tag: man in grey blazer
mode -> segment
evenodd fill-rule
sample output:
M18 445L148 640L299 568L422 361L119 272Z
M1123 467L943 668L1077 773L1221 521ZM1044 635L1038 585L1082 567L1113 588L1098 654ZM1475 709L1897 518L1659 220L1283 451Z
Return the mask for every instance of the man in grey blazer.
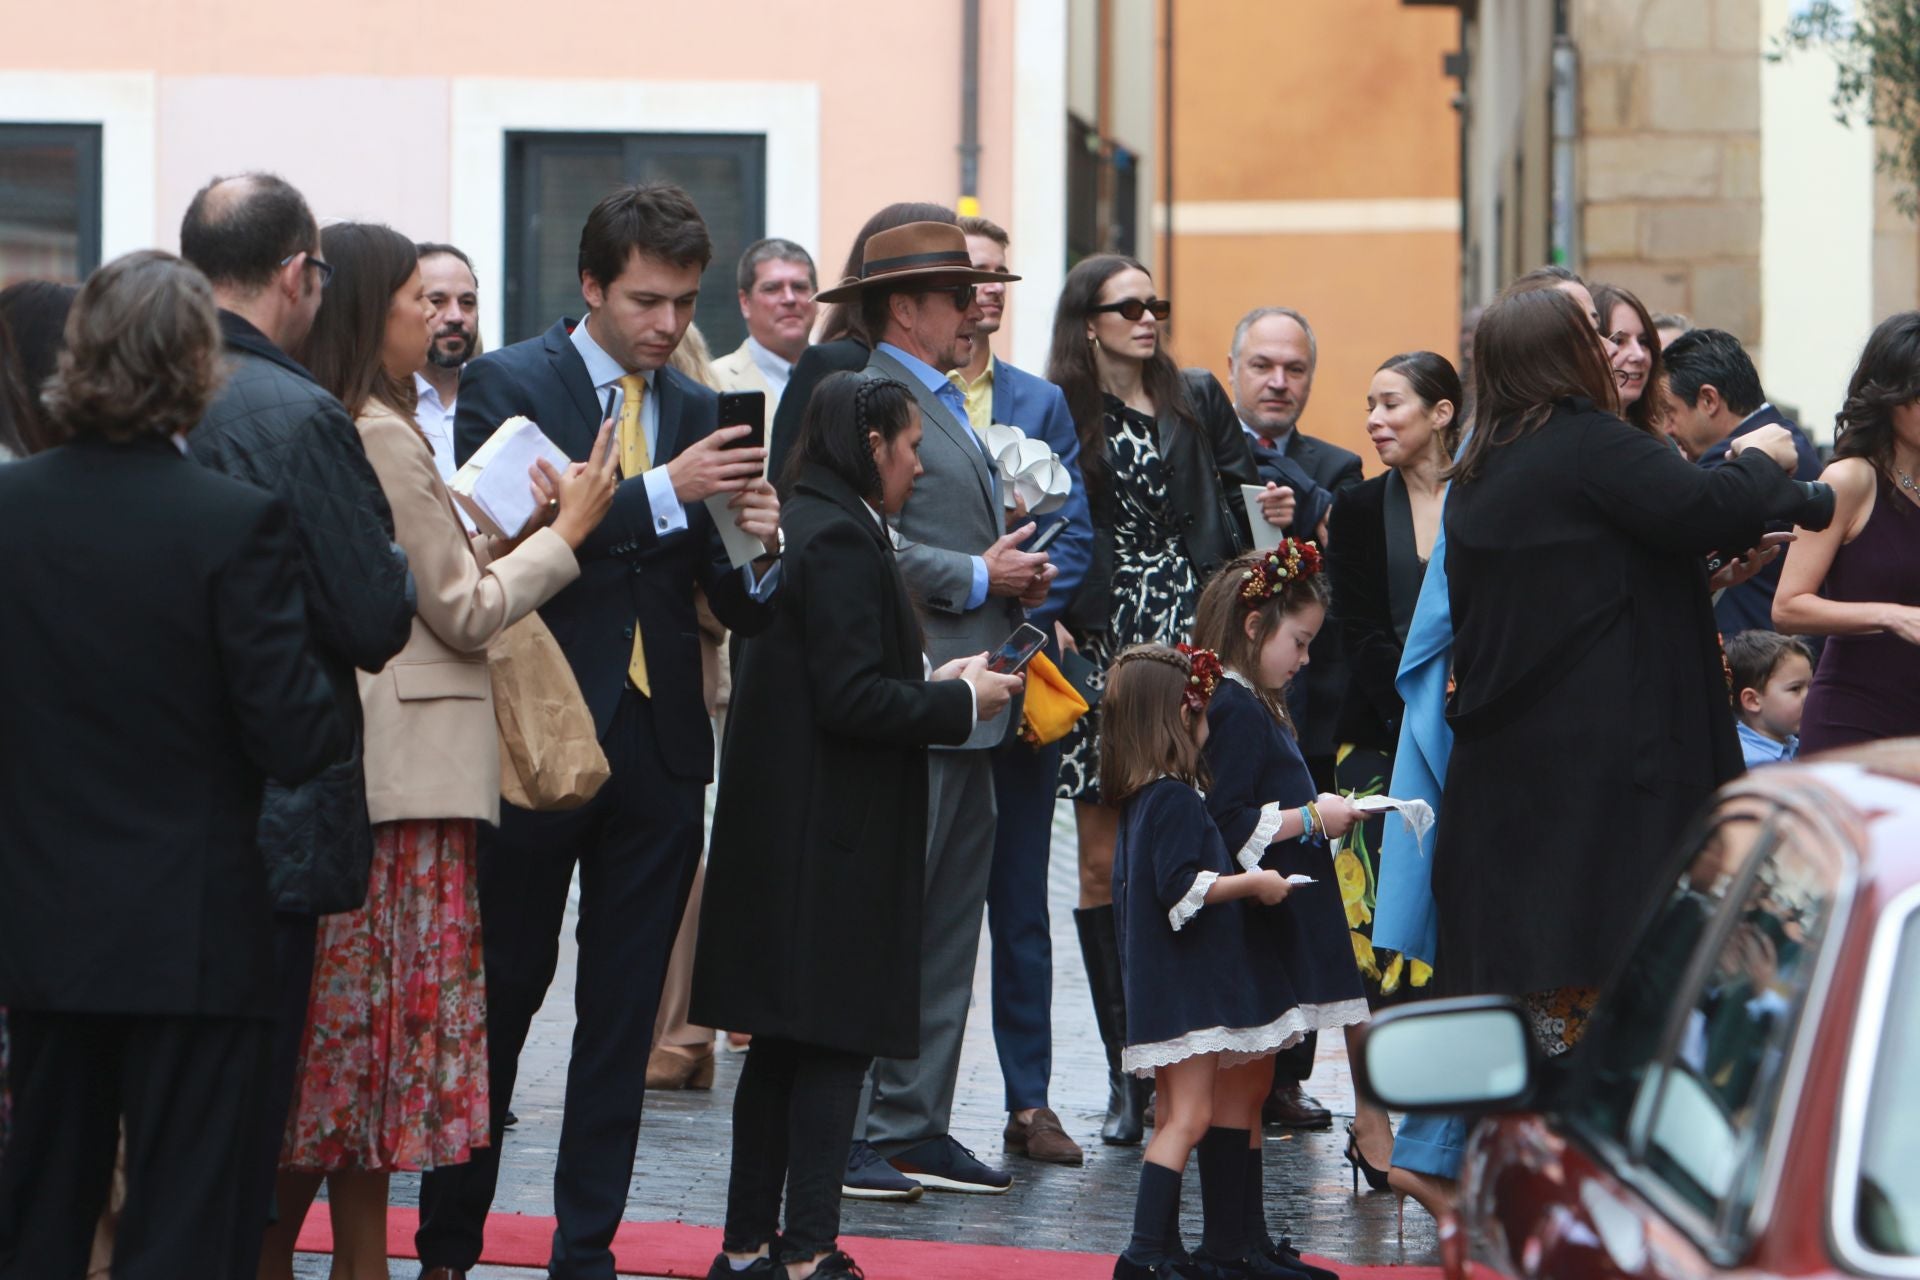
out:
M973 267L963 233L953 224L922 222L875 234L866 245L862 274L820 295L822 301L855 301L877 342L866 371L909 387L922 414L921 475L894 528L901 572L922 610L927 657L935 664L997 648L1024 620L1024 608L1043 603L1055 571L1045 555L1015 549L1032 533L1029 523L1007 532L997 470L969 422L963 399L945 374L968 363L980 313L973 296L975 283L1018 278ZM1012 1184L1010 1175L981 1163L948 1133L994 847L995 815L991 752L1020 724L1018 699L1005 714L981 721L961 748L932 751L921 956L921 1053L917 1059L876 1061L863 1125L856 1128L842 1190L851 1197L912 1200L927 1190L998 1194Z

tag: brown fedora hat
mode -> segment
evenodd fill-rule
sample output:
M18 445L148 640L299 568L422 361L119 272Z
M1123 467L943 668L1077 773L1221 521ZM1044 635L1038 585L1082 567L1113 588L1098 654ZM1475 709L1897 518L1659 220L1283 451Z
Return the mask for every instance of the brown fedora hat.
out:
M844 278L839 285L815 295L818 301L831 303L850 299L869 287L910 287L915 284L1010 282L1021 278L1015 274L974 269L964 234L956 224L927 221L906 224L871 235L864 249L861 276Z

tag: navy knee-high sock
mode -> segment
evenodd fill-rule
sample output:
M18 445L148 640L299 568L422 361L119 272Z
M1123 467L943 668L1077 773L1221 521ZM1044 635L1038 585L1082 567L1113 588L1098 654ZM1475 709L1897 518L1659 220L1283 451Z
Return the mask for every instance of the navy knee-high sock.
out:
M1145 1265L1158 1263L1178 1253L1178 1223L1182 1173L1148 1161L1143 1161L1137 1195L1133 1234L1124 1255L1131 1261Z
M1249 1146L1244 1181L1244 1214L1246 1237L1250 1250L1265 1253L1276 1247L1267 1222L1264 1194L1264 1148Z
M1248 1253L1245 1168L1249 1151L1249 1130L1211 1127L1197 1146L1203 1210L1202 1253L1217 1259L1239 1259Z

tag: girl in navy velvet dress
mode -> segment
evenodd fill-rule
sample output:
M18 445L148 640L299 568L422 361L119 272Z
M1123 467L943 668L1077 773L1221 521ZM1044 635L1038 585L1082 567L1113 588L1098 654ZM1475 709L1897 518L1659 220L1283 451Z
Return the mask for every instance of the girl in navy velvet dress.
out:
M1128 1014L1122 1067L1133 1075L1154 1077L1158 1093L1156 1130L1144 1156L1132 1240L1115 1265L1115 1280L1175 1276L1300 1274L1247 1269L1245 1244L1231 1235L1245 1220L1240 1186L1230 1198L1203 1183L1204 1233L1200 1259L1188 1262L1178 1231L1180 1185L1188 1156L1210 1132L1216 1075L1223 1069L1268 1056L1299 1038L1297 1004L1277 966L1251 964L1246 898L1270 908L1286 899L1290 886L1276 870L1236 868L1198 788L1203 784L1202 747L1207 734L1206 705L1222 677L1218 658L1208 651L1143 644L1121 653L1110 669L1102 706L1100 786L1108 802L1123 805L1113 870L1113 898Z
M1357 1026L1368 1019L1368 1007L1327 842L1346 834L1358 817L1348 800L1317 791L1286 717L1285 686L1307 662L1308 647L1326 619L1327 587L1317 547L1287 537L1276 550L1242 556L1221 569L1207 585L1198 606L1194 640L1219 652L1226 678L1206 709L1210 732L1203 755L1209 776L1206 804L1238 866L1313 880L1296 886L1283 907L1249 911L1250 945L1257 966L1272 965L1286 975L1298 1001L1290 1029L1300 1033ZM1213 1130L1200 1149L1203 1187L1214 1163L1223 1182L1237 1175L1245 1190L1247 1230L1253 1251L1309 1273L1289 1244L1274 1245L1265 1222L1260 1109L1271 1088L1275 1062L1266 1058L1221 1071L1215 1090Z

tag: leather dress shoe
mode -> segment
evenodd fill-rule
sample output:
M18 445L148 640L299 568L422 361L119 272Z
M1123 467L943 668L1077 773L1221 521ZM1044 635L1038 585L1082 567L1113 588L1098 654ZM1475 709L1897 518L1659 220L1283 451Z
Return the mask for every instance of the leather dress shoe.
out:
M1084 1162L1084 1151L1066 1132L1056 1112L1044 1107L1035 1110L1031 1120L1023 1122L1010 1113L1003 1135L1005 1150L1039 1162L1080 1167Z
M1262 1120L1264 1124L1292 1129L1309 1130L1329 1129L1332 1124L1331 1111L1306 1093L1298 1082L1276 1083L1262 1108Z
M646 1089L651 1090L707 1090L712 1088L715 1074L715 1059L711 1050L697 1058L662 1047L657 1047L650 1053L646 1077Z

